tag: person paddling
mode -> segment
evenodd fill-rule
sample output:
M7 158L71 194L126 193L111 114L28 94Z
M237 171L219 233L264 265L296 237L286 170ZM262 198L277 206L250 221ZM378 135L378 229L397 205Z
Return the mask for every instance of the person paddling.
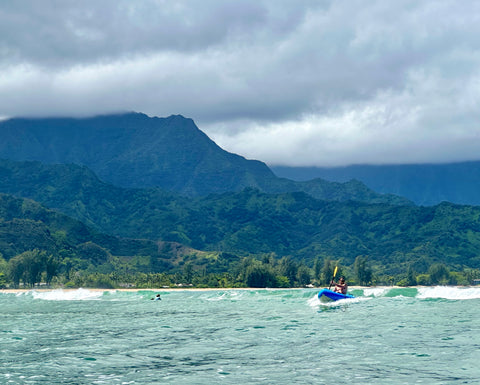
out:
M334 292L335 292L343 294L347 294L348 286L346 282L345 283L345 279L343 276L339 279L339 283L335 283L335 287Z
M153 298L150 299L152 300L156 300L154 301L161 300L161 298L160 294L158 294Z

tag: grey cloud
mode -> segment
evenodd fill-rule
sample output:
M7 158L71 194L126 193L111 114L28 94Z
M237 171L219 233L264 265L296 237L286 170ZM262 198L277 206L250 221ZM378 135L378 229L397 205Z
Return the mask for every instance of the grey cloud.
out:
M14 59L41 65L60 66L76 63L87 63L145 54L161 51L193 52L224 44L230 40L247 39L265 26L267 30L272 27L276 34L290 27L291 16L286 15L285 20L267 15L268 10L257 1L227 2L207 0L201 2L195 1L169 1L147 0L140 1L120 0L86 0L81 2L68 0L63 1L45 0L41 2L28 0L13 1L5 0L0 7L0 33L2 37L2 60Z
M269 1L265 0L221 1L104 0L62 1L5 0L0 5L0 116L27 115L85 115L130 110L161 116L179 113L194 119L200 127L227 149L265 161L309 164L416 161L470 158L480 150L477 125L480 100L480 42L479 3L474 1L433 0L429 1ZM441 150L450 137L452 145L446 152Z

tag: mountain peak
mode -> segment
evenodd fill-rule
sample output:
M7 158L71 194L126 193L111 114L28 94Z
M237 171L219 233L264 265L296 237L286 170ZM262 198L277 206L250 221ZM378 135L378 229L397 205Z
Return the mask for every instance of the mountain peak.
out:
M27 160L48 163L74 163L89 166L102 180L124 187L161 187L191 195L200 195L216 192L238 190L250 185L258 186L261 180L274 177L269 168L261 162L249 161L242 157L222 150L197 127L192 119L179 115L171 115L165 118L151 117L137 111L86 118L17 118L0 122L0 157L20 161Z
M191 196L242 190L250 186L265 192L281 192L304 191L317 198L339 200L352 199L393 203L395 199L380 196L364 186L338 185L321 180L306 183L298 182L276 177L264 162L249 159L223 150L195 125L193 120L180 115L171 115L165 118L151 117L137 111L84 118L47 118L13 119L0 122L0 158L18 161L38 161L49 164L70 163L87 166L102 180L120 187L137 188L159 187ZM398 204L406 204L401 199Z

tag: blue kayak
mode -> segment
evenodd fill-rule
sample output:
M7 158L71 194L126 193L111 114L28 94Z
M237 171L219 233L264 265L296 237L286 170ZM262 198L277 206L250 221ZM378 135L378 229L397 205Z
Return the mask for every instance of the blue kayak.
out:
M332 291L328 289L323 289L318 293L318 297L320 301L324 302L342 300L340 299L356 298L352 295L348 294L343 294Z

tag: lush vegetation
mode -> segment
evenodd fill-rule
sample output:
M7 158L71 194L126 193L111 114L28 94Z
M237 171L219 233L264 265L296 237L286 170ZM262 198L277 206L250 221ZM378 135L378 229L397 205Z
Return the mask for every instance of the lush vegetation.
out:
M0 121L0 158L22 161L34 160L46 163L86 165L103 180L118 186L139 188L158 187L188 196L204 196L209 194L243 190L249 186L270 193L303 191L319 199L338 200L344 201L350 199L397 204L408 204L408 200L399 196L379 194L359 182L333 183L318 179L307 182L299 182L277 177L262 161L248 160L243 157L223 150L198 128L192 120L176 115L165 118L151 118L139 112L79 119L67 118L11 119ZM31 178L41 179L44 173L25 175L24 183ZM22 172L22 167L14 166L13 177L16 171ZM4 174L8 177L11 169Z
M480 276L480 269L465 269L461 272L451 271L445 264L437 263L430 266L426 273L417 275L411 266L405 274L393 276L375 274L368 263L368 258L361 256L357 257L353 266L343 266L329 259L316 259L312 268L289 257L276 258L272 255L264 255L262 259L248 257L240 258L225 253L209 255L200 268L194 264L200 260L193 258L179 267L176 271L151 272L150 257L134 257L127 260L110 256L101 264L97 265L67 258L62 259L35 249L16 256L7 262L0 256L0 287L16 287L33 288L42 283L50 287L140 288L191 287L227 288L256 287L284 288L312 286L328 286L333 280L334 265L339 267L336 278L343 275L351 285L374 285L372 284L409 286L418 285L467 285Z
M0 285L18 286L46 282L55 285L113 287L132 285L136 287L191 285L199 287L285 287L328 284L334 265L338 265L351 284L467 284L479 276L479 256L477 252L480 241L480 208L445 204L429 208L318 201L302 193L268 195L254 190L189 200L168 198L161 211L149 201L129 202L120 209L125 215L130 204L138 206L136 213L151 210L153 219L127 214L130 222L122 221L121 216L101 216L114 232L116 226L133 230L139 226L145 239L125 238L103 234L61 213L47 209L33 201L0 194ZM156 234L154 239L147 239L151 233ZM87 205L81 207L87 213ZM155 209L162 213L156 216Z
M12 119L0 123L0 155L13 159L35 159L66 164L49 165L38 162L0 161L0 202L0 286L34 286L40 282L60 286L136 287L188 285L218 287L285 287L328 284L335 265L351 284L466 284L479 277L480 257L480 207L444 203L430 207L418 207L403 198L378 194L355 181L342 184L316 180L302 183L276 177L265 164L225 152L200 131L191 120L178 116L160 119L138 114L127 114L84 119ZM90 166L114 185L103 182L86 166L77 166L74 162ZM165 188L125 188L120 185L141 187L155 185Z

